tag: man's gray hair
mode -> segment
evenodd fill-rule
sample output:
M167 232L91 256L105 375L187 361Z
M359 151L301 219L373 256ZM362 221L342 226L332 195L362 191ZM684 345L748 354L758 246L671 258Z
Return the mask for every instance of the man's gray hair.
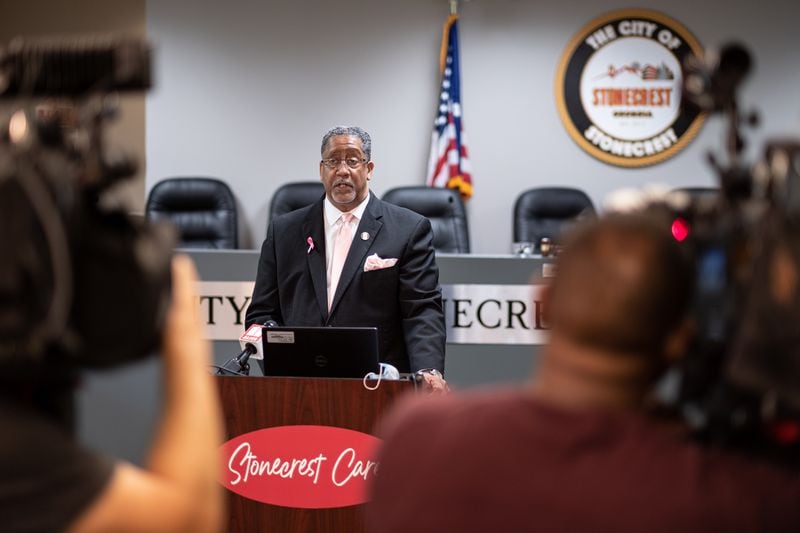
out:
M336 126L329 129L322 138L321 149L321 154L324 154L328 142L331 137L344 135L349 136L355 136L361 139L363 151L367 160L371 160L371 139L369 134L361 128L356 126Z

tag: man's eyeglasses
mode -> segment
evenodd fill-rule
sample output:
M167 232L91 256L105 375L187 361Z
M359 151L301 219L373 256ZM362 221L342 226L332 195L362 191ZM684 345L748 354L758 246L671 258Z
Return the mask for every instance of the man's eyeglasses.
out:
M326 168L331 169L337 169L343 161L350 169L355 170L359 168L363 164L367 162L367 159L362 159L354 157L350 157L342 159L338 158L333 158L323 159L322 163Z

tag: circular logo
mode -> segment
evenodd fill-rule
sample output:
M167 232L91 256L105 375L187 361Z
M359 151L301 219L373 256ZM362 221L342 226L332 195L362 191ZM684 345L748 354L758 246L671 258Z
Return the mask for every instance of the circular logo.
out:
M658 12L640 9L626 9L605 14L584 26L571 40L561 58L556 81L556 98L561 119L571 137L589 154L607 163L627 167L637 167L658 163L676 154L696 135L705 119L705 113L681 107L684 59L688 54L702 55L702 49L696 38L680 23Z

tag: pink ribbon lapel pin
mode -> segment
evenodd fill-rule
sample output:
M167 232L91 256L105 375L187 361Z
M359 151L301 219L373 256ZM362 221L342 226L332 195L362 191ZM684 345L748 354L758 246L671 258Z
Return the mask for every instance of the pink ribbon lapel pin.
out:
M313 240L311 236L308 236L306 240L306 241L308 245L307 254L309 254L315 249L315 245Z

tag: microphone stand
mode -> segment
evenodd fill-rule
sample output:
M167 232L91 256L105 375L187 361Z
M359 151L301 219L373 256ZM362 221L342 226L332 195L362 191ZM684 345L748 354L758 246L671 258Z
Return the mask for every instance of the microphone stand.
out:
M255 354L259 351L253 344L247 343L242 351L217 369L216 375L226 375L249 376L250 370L249 359L251 355ZM262 326L269 328L278 326L278 323L273 320L267 320Z
M228 361L217 370L217 375L226 375L249 376L250 370L249 359L252 354L256 353L256 349L251 344L247 344L241 352Z

